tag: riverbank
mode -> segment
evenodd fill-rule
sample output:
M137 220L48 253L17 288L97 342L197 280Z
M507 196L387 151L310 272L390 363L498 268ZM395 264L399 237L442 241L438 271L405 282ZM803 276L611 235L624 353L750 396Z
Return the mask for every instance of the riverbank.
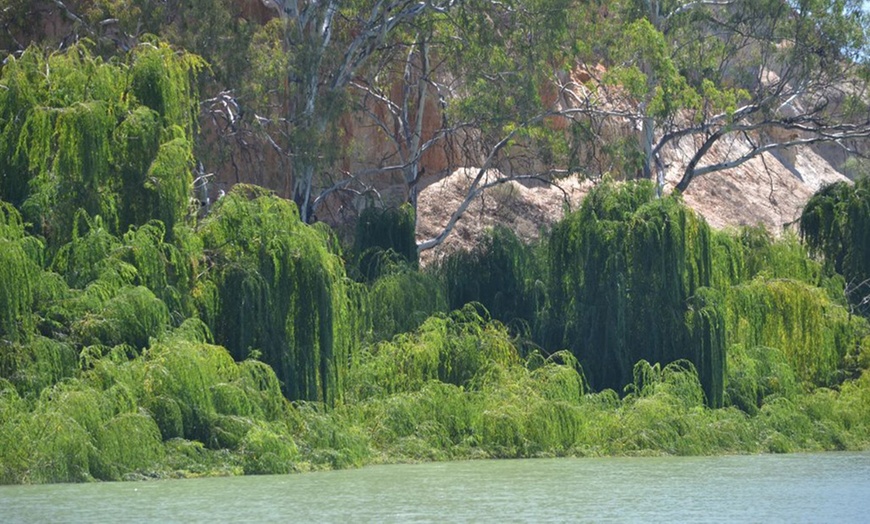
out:
M7 386L0 397L2 483L30 483L216 476L303 472L381 464L493 458L748 454L870 449L870 378L866 373L837 387L767 394L754 415L732 406L715 410L705 406L703 392L694 369L685 362L662 367L641 362L635 367L635 381L621 397L612 391L585 392L582 376L569 356L520 358L506 329L496 322L466 319L479 328L469 349L489 348L462 386L416 375L423 357L412 343L389 357L405 367L390 383L372 380L389 348L382 345L379 354L363 354L360 365L348 376L346 399L331 409L317 403L288 403L282 397L272 370L252 360L235 364L222 347L174 342L172 352L156 347L129 361L105 360L78 379L66 380L35 399L23 399ZM174 426L184 434L187 423L203 435L200 441L166 433ZM729 380L730 387L749 387L735 362ZM188 404L170 402L173 389L178 396L206 391L204 398L188 397ZM171 388L181 369L188 373L189 388ZM449 359L442 355L435 362L469 358L456 350ZM773 380L772 376L758 376L755 380Z

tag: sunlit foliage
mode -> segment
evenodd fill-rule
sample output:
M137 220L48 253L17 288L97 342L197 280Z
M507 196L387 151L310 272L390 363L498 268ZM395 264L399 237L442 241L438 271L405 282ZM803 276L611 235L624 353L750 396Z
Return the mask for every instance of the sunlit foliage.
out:
M195 129L197 96L193 91L193 77L204 65L195 56L176 52L164 44L140 44L123 60L106 61L92 54L90 44L84 40L64 52L46 54L32 47L17 58L9 57L0 74L0 152L0 197L23 210L24 215L54 248L72 238L71 227L78 213L102 217L110 232L117 234L155 217L168 225L168 232L186 216L192 176L192 133Z
M248 358L254 350L260 351L265 362L274 368L289 399L317 400L332 403L341 397L342 378L358 343L357 319L351 310L351 291L341 259L331 251L329 238L322 230L302 224L294 204L252 186L237 185L227 196L220 200L202 226L201 235L205 253L209 260L208 281L215 291L203 299L200 307L218 342L227 347L237 360Z
M434 314L449 311L441 279L431 273L416 271L405 265L400 265L397 269L380 277L371 284L367 293L367 301L364 307L371 326L371 341L376 342L390 339L395 335L412 331L419 327L428 318Z
M735 288L728 303L728 336L730 344L751 348L755 347L772 348L781 353L802 380L813 386L830 386L842 382L846 357L860 346L861 338L867 329L866 321L858 317L852 317L844 307L833 302L823 290L794 280L758 278Z

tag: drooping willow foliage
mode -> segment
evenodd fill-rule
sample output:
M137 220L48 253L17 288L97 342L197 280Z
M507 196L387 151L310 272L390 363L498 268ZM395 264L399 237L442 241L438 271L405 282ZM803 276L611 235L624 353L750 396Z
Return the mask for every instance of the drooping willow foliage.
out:
M136 268L136 277L132 283L146 287L165 303L173 317L173 323L178 324L195 313L192 296L196 277L202 254L201 242L190 228L176 227L172 244L168 240L169 233L163 222L156 220L151 220L138 227L132 227L122 237L123 244L113 251L113 258Z
M738 285L758 277L771 278L786 278L800 281L815 286L827 287L836 285L820 263L814 260L809 256L807 247L802 244L796 235L788 231L775 239L766 229L759 227L746 227L738 230L713 232L713 277L714 287L726 293L730 286Z
M395 267L405 264L416 270L418 259L416 240L416 232L415 213L409 204L398 207L379 208L374 206L366 207L359 216L356 227L353 250L355 261L355 271L361 280L372 282L382 275L390 273Z
M750 413L756 413L768 398L791 397L802 388L837 384L854 371L853 361L868 327L862 319L851 316L843 306L844 282L842 278L809 256L807 247L794 235L787 232L777 240L761 228L746 228L739 231L714 233L714 285L724 296L728 351L726 388L729 402Z
M474 455L501 457L529 456L538 453L564 453L574 447L583 425L583 413L577 406L585 392L585 384L578 365L571 355L563 352L545 359L537 352L526 361L522 361L508 329L499 322L490 320L471 304L461 310L431 318L417 330L373 347L348 377L348 396L356 401L347 408L360 415L371 439L370 445L402 460L441 459Z
M865 301L866 297L870 297L870 178L864 177L852 184L845 182L835 183L819 190L808 202L800 218L800 228L802 237L815 254L822 255L826 263L836 271L844 276L848 284L849 298L856 304L863 305L862 310L865 314L870 312L870 307Z
M832 191L815 216L841 256L811 243L834 263L828 268L811 259L793 236L778 240L758 229L714 234L676 198L655 199L651 184L602 185L591 193L583 208L557 226L548 243L549 268L542 268L535 250L499 229L473 252L450 259L438 274L417 272L413 217L408 209L364 212L351 261L346 267L335 236L323 227L302 225L294 205L252 186L238 186L217 204L198 230L187 220L195 104L190 81L200 61L156 43L139 46L123 60L103 61L81 43L66 52L46 55L33 50L8 60L0 75L0 388L0 483L137 478L141 476L262 473L360 465L374 461L520 456L784 451L867 448L870 434L870 339L866 322L839 304L844 282L830 271L857 268L864 230L862 184ZM519 350L518 333L539 341L546 351Z
M217 342L227 347L237 360L244 360L255 350L261 351L264 360L274 368L288 398L314 400L332 403L341 397L342 379L361 333L357 317L351 310L351 287L346 277L342 261L330 248L330 241L321 230L303 225L293 204L252 186L238 185L218 203L202 225L201 236L205 252L211 263L208 280L204 287L212 286L212 293L204 293L201 306L203 317L213 330Z
M441 279L431 273L412 270L406 266L399 266L402 268L381 276L370 284L365 304L360 307L360 312L368 321L371 331L369 339L373 343L391 339L394 335L411 332L416 329L435 313L443 313L449 310Z
M28 253L24 245L24 230L19 213L8 204L0 201L0 340L0 344L11 342L23 342L29 339L34 326L32 311L34 298L34 290L40 269Z
M0 379L6 379L20 394L37 395L42 389L62 379L73 375L77 367L75 350L69 342L41 336L39 332L45 323L41 317L42 310L63 294L64 284L42 270L40 266L44 255L43 244L36 238L25 234L25 226L18 211L10 204L0 201Z
M47 54L31 47L18 58L9 57L0 74L0 167L0 198L20 208L29 222L56 248L72 238L70 227L78 213L101 217L113 235L153 218L163 220L170 233L187 212L192 176L192 140L198 101L193 89L193 77L204 65L194 56L176 52L163 44L142 44L129 53L125 61L105 61L93 55L84 41L63 52Z
M118 480L133 474L155 474L172 462L178 467L202 468L208 459L207 449L232 450L239 472L286 472L297 451L289 431L290 411L273 370L263 363L251 360L236 363L224 348L208 344L209 330L197 320L191 320L159 339L143 354L130 360L119 354L106 355L80 376L45 387L37 397L24 398L0 380L0 483L78 481L93 479Z
M507 365L516 361L518 356L511 340L502 326L497 323L486 322L472 304L446 315L431 316L417 331L395 337L392 341L380 343L371 350L371 354L355 371L349 387L356 398L361 399L378 394L390 394L418 390L427 382L435 380L460 386L469 386L471 380L489 366L494 364Z
M761 407L779 398L793 399L803 391L801 380L785 352L775 347L754 346L748 347L738 343L729 346L727 360L726 394L728 404L734 406L751 415L756 415Z
M178 325L193 312L191 289L193 285L194 259L200 252L187 243L169 244L164 241L165 228L161 222L153 221L137 228L132 228L120 239L109 233L100 216L90 218L81 212L76 218L72 232L73 238L58 249L50 268L58 273L44 273L43 278L49 286L41 285L44 305L41 310L42 330L50 329L65 336L80 348L91 346L103 348L125 345L136 351L146 348L151 338L159 335L171 325ZM58 278L66 278L62 285L50 284Z
M451 309L457 309L471 302L479 302L488 310L492 317L510 325L522 324L529 327L534 324L543 293L543 275L533 247L525 244L507 227L497 227L491 231L470 251L460 251L452 255L441 263L438 272L446 283L448 302Z
M654 187L648 183L617 185L605 183L590 192L581 209L555 226L550 239L550 303L542 336L548 348L569 348L582 365L592 386L598 389L610 388L618 390L631 381L633 366L641 359L664 364L683 359L691 361L698 369L709 403L714 406L721 405L725 355L723 324L714 293L704 290L712 284L712 247L709 227L676 197L656 199Z
M728 339L730 345L750 349L758 347L780 352L799 378L809 387L836 385L844 379L846 359L861 348L861 340L868 330L864 319L850 315L847 309L833 301L824 290L795 280L758 278L734 288L728 301Z

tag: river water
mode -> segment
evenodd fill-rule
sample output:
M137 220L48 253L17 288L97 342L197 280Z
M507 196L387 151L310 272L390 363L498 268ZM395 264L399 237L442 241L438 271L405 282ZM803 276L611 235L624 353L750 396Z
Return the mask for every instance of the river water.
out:
M870 452L752 456L506 460L478 461L366 467L362 469L292 475L133 482L0 487L0 522L518 522L870 522Z

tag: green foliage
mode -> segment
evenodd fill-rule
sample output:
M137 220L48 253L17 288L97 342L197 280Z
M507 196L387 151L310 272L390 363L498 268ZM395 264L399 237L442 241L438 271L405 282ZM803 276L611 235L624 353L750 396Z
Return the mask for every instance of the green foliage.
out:
M90 0L79 14L96 30L103 30L103 20L112 19L116 22L108 27L110 37L112 29L132 39L146 40L151 35L157 35L175 45L205 58L218 81L224 84L243 77L246 68L245 51L255 25L243 10L243 5L231 0L191 0L183 2L163 2L155 3L150 0ZM100 41L105 52L116 51L106 38Z
M371 343L390 339L397 334L414 331L431 316L437 313L444 313L449 309L441 280L431 273L416 271L407 268L398 270L382 276L373 282L369 288L365 305L360 307L369 317L371 326Z
M332 403L341 398L343 376L353 354L359 334L350 306L351 290L340 258L332 252L329 240L322 230L302 224L294 205L250 186L237 185L227 196L220 200L202 226L201 236L206 255L211 258L210 278L217 292L209 297L217 302L200 306L218 342L225 345L238 360L247 358L254 349L261 351L265 362L275 369L287 398L317 400Z
M285 474L291 472L294 463L298 458L298 450L292 438L287 435L286 431L280 432L275 432L267 425L256 425L248 431L240 445L244 458L243 465L245 474Z
M550 239L550 301L542 338L548 348L569 348L583 366L593 387L617 389L630 382L633 364L642 359L665 364L687 358L700 370L708 400L714 406L719 404L724 370L724 341L721 316L714 296L703 289L712 285L712 247L709 227L676 197L654 199L654 187L648 183L615 185L605 182L587 196L581 209L555 226Z
M0 340L7 340L11 342L26 341L30 338L34 325L32 310L34 299L34 289L39 273L39 269L23 248L20 241L16 241L0 238Z
M103 480L121 480L124 473L131 471L146 471L158 465L164 454L160 432L153 418L145 411L133 413L123 413L111 418L98 432L95 439L95 446L99 451L96 462L90 472L96 477Z
M845 277L848 284L849 298L855 303L860 304L870 293L866 284L870 278L870 178L864 177L853 184L842 182L833 184L819 190L809 201L805 207L800 220L801 235L814 254L822 255L826 264Z
M169 327L169 311L165 304L146 288L141 286L122 288L97 311L87 314L73 325L73 331L79 341L86 345L99 344L110 347L125 344L137 350L148 348L150 338L156 338Z
M702 406L704 402L704 393L700 386L698 376L691 362L683 360L674 361L663 367L659 364L652 365L645 360L641 360L633 367L633 382L626 386L627 392L637 398L650 397L664 393L675 397L689 408Z
M168 232L172 232L174 226L179 219L184 217L189 207L190 189L192 185L192 169L193 165L192 146L185 137L180 133L180 129L176 128L177 137L161 145L153 161L145 175L143 186L147 194L143 207L152 211L150 217L161 220L166 224Z
M470 251L460 251L450 256L441 263L438 272L446 283L449 308L458 309L471 302L477 302L483 305L493 317L507 324L517 323L528 326L534 325L538 306L541 301L539 288L543 287L543 276L532 246L526 245L507 227L498 227L491 231Z
M114 258L131 265L136 269L135 283L149 289L169 307L171 314L183 318L189 317L192 309L190 294L194 284L194 277L198 260L201 255L201 245L190 239L179 238L176 233L175 243L168 243L166 237L166 228L163 223L155 220L148 222L137 228L131 228L123 237L123 246L116 249L113 253ZM177 233L188 233L192 237L192 233L177 228Z
M351 404L371 435L373 446L400 460L439 459L481 456L506 457L561 453L571 450L583 421L582 413L575 407L584 392L583 380L572 356L565 354L545 360L537 356L526 364L521 361L514 346L507 344L507 331L499 323L476 317L469 308L463 313L462 338L477 338L482 352L496 341L503 355L464 368L470 379L458 384L451 378L446 382L437 377L445 372L445 359L456 359L456 349L444 346L441 337L431 333L439 324L424 324L411 342L398 336L392 346L380 345L375 356L355 373L351 382L370 387L373 373L391 360L395 379L388 386L393 393L368 387L357 391L365 397L364 402Z
M102 217L109 232L116 234L151 218L160 218L171 227L185 217L192 180L191 144L198 108L191 78L203 67L200 59L185 53L176 53L164 44L141 44L122 61L105 61L93 55L87 42L74 45L64 53L45 54L32 47L19 58L11 58L0 74L0 114L5 115L0 131L0 197L21 208L30 223L56 248L73 237L70 227L81 213Z
M610 70L605 81L623 88L636 99L645 101L647 115L663 118L673 116L678 110L699 108L702 102L700 95L691 88L672 57L668 42L664 35L646 17L630 22L624 29L624 40L618 48L615 58L625 65Z
M435 380L460 386L470 386L473 378L485 368L494 365L506 365L518 358L509 336L503 326L496 322L485 322L476 309L471 305L447 315L431 316L415 333L399 335L390 342L383 342L371 349L371 353L362 357L361 362L348 379L348 392L357 400L373 396L419 390L427 382Z
M587 394L582 372L572 354L564 351L545 359L535 352L524 362L504 327L469 309L444 317L433 317L417 331L376 347L349 376L346 403L327 410L320 403L301 403L294 409L283 399L273 370L255 359L236 364L225 349L205 343L211 335L201 321L190 320L132 359L109 352L81 377L47 388L40 397L22 398L10 383L0 380L0 482L40 482L138 478L155 475L174 475L283 473L314 468L359 466L371 462L468 458L620 454L682 454L849 449L866 448L868 429L865 413L870 406L870 383L866 374L837 388L803 392L782 352L772 349L729 354L728 395L733 400L739 391L756 407L753 416L734 408L708 409L696 368L686 360L664 366L641 361L632 367L632 379L622 400L612 390Z
M693 364L697 369L698 376L710 405L716 407L722 406L725 379L723 370L727 368L726 363L726 325L723 300L720 294L709 288L699 288L688 301L689 310L686 314L686 325L688 329L688 341L694 349Z
M801 380L812 386L830 386L842 381L845 358L854 351L867 329L866 320L851 316L845 308L833 302L823 290L795 280L758 278L734 288L728 301L727 325L729 344L750 348L758 346L775 348L782 352L789 364Z
M740 344L733 344L728 349L728 367L726 393L728 403L752 415L757 414L759 408L770 400L777 398L794 399L801 391L800 381L785 352L776 348L757 346L747 348Z
M329 49L318 49L317 35L277 19L256 33L249 66L242 55L255 29L235 15L232 0L172 2L93 0L81 16L94 22L117 16L121 32L144 41L124 56L101 58L107 41L82 42L49 54L33 48L5 59L0 80L0 483L106 480L179 475L273 473L401 460L603 454L682 454L845 449L870 447L870 344L867 322L839 304L869 277L867 181L832 186L815 195L802 216L801 229L810 251L825 258L822 265L792 235L777 239L757 228L715 234L676 197L656 199L654 186L601 184L549 237L546 269L537 250L498 228L472 251L447 259L437 274L418 272L412 209L365 210L348 265L328 228L304 226L294 206L258 188L239 186L218 202L197 231L188 219L197 115L196 76L205 70L202 60L139 34L157 31L213 58L215 76L240 84L241 123L261 114L276 122L289 110L299 114L282 129L293 145L296 181L312 177L335 161L347 80L330 76L371 6L359 1L342 7ZM563 0L471 1L400 27L385 47L401 50L426 35L428 46L463 83L444 114L448 121L476 122L482 143L491 145L514 133L492 166L522 170L520 155L534 150L533 162L582 168L574 142L597 140L595 122L572 122L570 135L535 117L561 96L551 91L552 75L566 80L578 57L590 65L603 56L606 78L643 105L644 115L663 120L732 112L749 94L737 87L742 74L757 71L762 58L745 49L747 64L720 65L742 45L742 39L697 37L715 24L753 36L770 21L771 39L759 49L802 71L836 72L841 54L859 48L862 36L853 23L818 2L802 3L786 18L782 2L744 2L732 9L667 2L652 17L648 2L622 2L609 6ZM644 161L628 138L603 145L618 172L630 172ZM18 0L0 13L3 22L26 11ZM544 350L513 337L516 333L542 343Z
M70 286L76 288L82 288L98 279L107 269L109 255L120 245L119 241L106 227L101 217L89 217L85 212L78 212L73 220L71 234L71 240L59 248L52 262L52 269L63 275Z
M155 44L146 43L135 48L130 69L131 83L129 87L139 102L159 114L163 122L163 128L170 131L174 125L180 127L184 136L190 137L196 128L198 109L198 102L191 76L199 72L204 65L199 57L186 53L177 53L167 45L159 43Z
M749 282L756 278L769 279L791 279L826 290L831 298L839 302L843 298L844 284L840 276L833 274L818 261L811 257L806 246L800 242L796 235L788 231L778 238L774 238L771 233L759 227L715 232L713 236L713 286L727 295L731 294L732 287Z
M275 86L283 86L291 65L291 56L284 46L283 38L284 34L284 24L280 18L276 17L258 29L252 36L246 55L247 60L250 65L250 74L241 77L243 81L240 87L240 92L247 104L259 114L267 116L275 120L281 117L281 96L287 94L284 89Z
M586 166L577 161L577 152L584 146L578 136L568 134L551 123L566 120L541 118L546 112L560 109L561 97L553 81L554 75L562 81L576 64L572 51L586 42L584 30L588 28L588 15L596 6L570 0L545 0L493 2L475 0L458 4L449 15L435 18L432 49L444 60L440 66L463 80L461 95L447 100L446 117L450 125L459 122L471 122L479 131L480 151L488 151L510 134L511 139L493 162L493 167L524 172L539 172L543 163L548 168L563 169L566 165L581 170Z
M143 179L148 172L161 147L161 134L162 128L160 114L143 104L131 110L115 129L113 135L113 141L118 147L113 153L118 172L119 181L123 194L127 196L121 204L119 211L121 222L125 224L143 224L152 217L148 214L155 209L151 206L156 198L153 186L144 192L145 198L139 197L143 190Z
M78 368L77 354L74 348L68 343L39 336L31 337L26 343L14 343L7 340L0 341L0 376L7 380L23 396L38 395L43 389L52 385L64 378L74 376Z
M223 375L232 371L233 363L228 353L222 348L205 344L178 341L170 347L160 344L151 347L148 351L144 385L146 396L155 399L164 399L151 404L164 412L158 421L161 433L168 435L174 434L178 428L175 410L168 398L172 399L180 412L184 438L200 440L207 445L212 445L212 417L216 412L209 386L223 382L228 378Z
M357 271L364 280L371 282L380 276L388 273L391 265L404 263L416 268L418 259L415 233L416 227L414 210L408 203L398 208L379 208L371 206L363 210L357 221L354 245Z
M190 320L140 354L110 351L103 355L95 355L88 370L81 375L44 388L38 396L20 397L10 381L0 380L0 482L40 482L79 481L91 479L116 480L154 474L166 468L165 461L176 462L190 459L188 447L170 444L180 438L194 438L208 446L238 449L237 459L264 460L251 457L252 449L265 449L263 430L269 430L282 442L293 443L289 433L289 407L282 396L274 372L262 363L251 361L236 364L224 349L200 341L210 336L202 322ZM266 463L272 472L285 471L295 452ZM202 467L210 455L202 450L195 466ZM36 354L46 366L50 361L43 353ZM216 469L230 466L217 464Z

